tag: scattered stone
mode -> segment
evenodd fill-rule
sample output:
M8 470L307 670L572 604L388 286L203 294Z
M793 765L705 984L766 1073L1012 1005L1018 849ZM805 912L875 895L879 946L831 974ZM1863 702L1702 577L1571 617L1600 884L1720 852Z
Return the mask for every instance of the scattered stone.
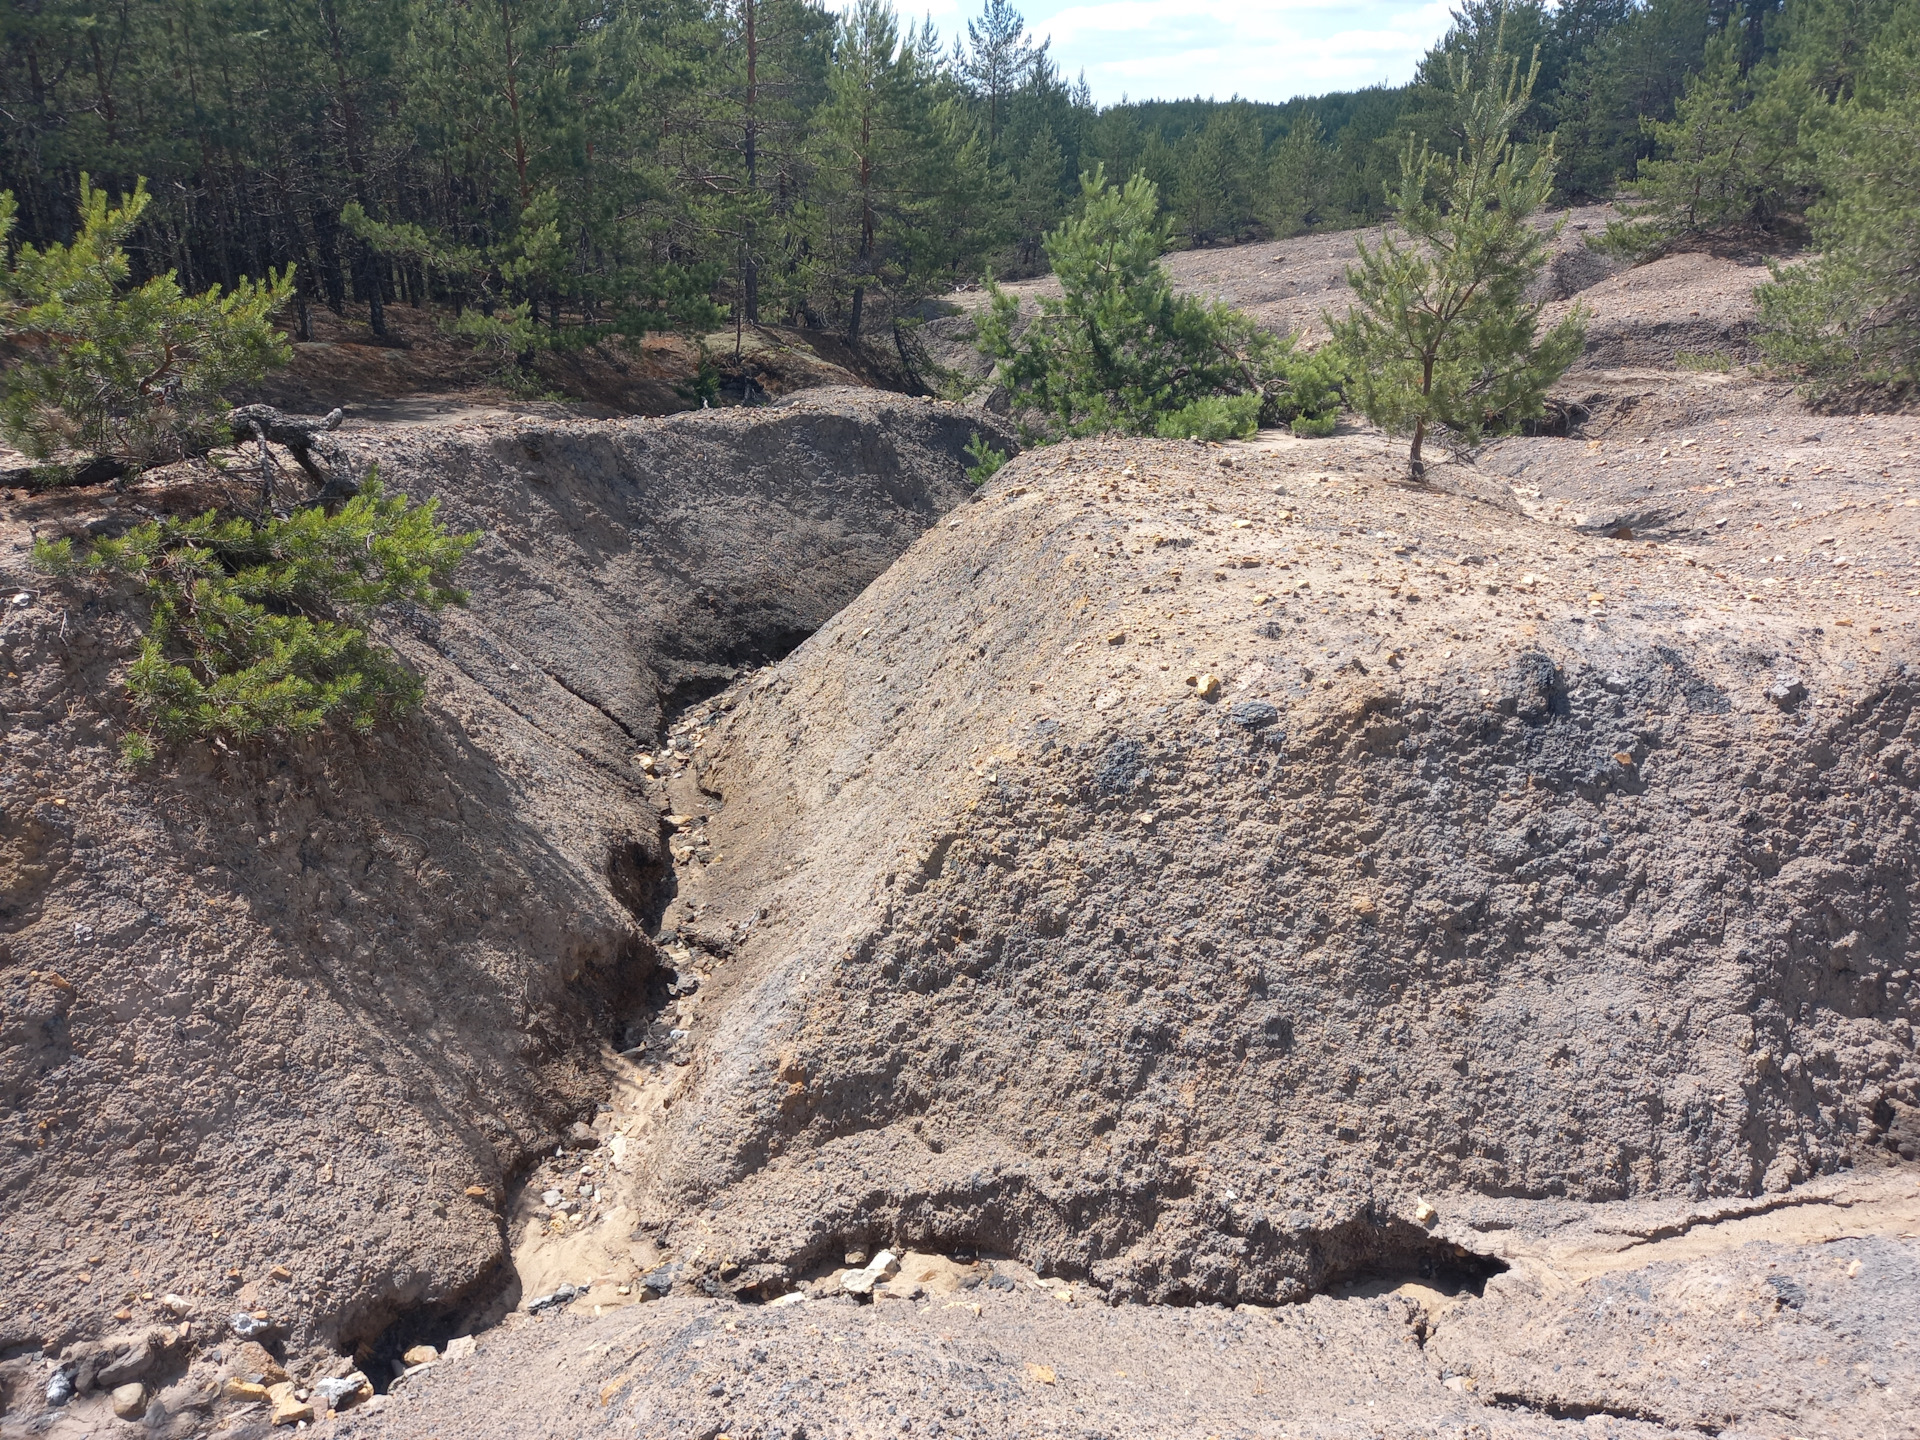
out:
M358 1371L354 1371L343 1377L323 1379L314 1384L313 1393L329 1410L342 1411L373 1397L374 1391L372 1384L364 1374Z
M805 1291L795 1291L776 1298L768 1303L768 1309L794 1306L805 1302L808 1297Z
M1229 718L1234 724L1249 730L1258 731L1276 723L1280 712L1270 702L1254 699L1235 702L1229 709Z
M466 1359L472 1357L477 1352L477 1340L471 1334L455 1337L449 1341L444 1352L444 1358L448 1360Z
M187 1317L192 1313L193 1305L188 1299L172 1292L162 1295L158 1303L159 1307L179 1318Z
M49 1407L58 1407L66 1405L73 1397L74 1389L72 1378L65 1369L56 1369L49 1378L45 1392L46 1402Z
M255 1314L244 1312L236 1312L230 1316L230 1325L234 1333L243 1340L263 1337L271 1333L275 1328L271 1322Z
M849 1272L842 1277L841 1286L845 1292L856 1296L872 1294L877 1284L897 1274L899 1267L897 1257L889 1250L883 1249L877 1253L865 1267Z
M1414 1210L1414 1218L1417 1223L1423 1226L1430 1227L1438 1220L1438 1211L1432 1204L1423 1199L1418 1202Z
M523 1307L527 1313L538 1313L545 1310L564 1306L572 1301L583 1292L582 1288L564 1283L553 1292L527 1301Z
M137 1381L127 1383L113 1388L110 1395L110 1403L114 1414L124 1420L136 1420L145 1413L147 1406L147 1393L145 1385Z
M1197 698L1206 701L1211 701L1218 697L1221 682L1217 676L1208 673L1187 676L1185 683L1195 691Z
M1789 710L1798 706L1806 697L1808 693L1805 683L1799 676L1788 674L1776 676L1774 682L1765 692L1767 699L1783 710Z
M128 1383L146 1378L156 1359L153 1336L139 1336L116 1357L101 1367L92 1379L93 1388L114 1390Z
M289 1381L268 1387L267 1396L271 1411L271 1423L276 1426L288 1425L311 1421L315 1418L311 1402L299 1398L293 1383Z
M1051 1386L1057 1384L1057 1377L1055 1371L1050 1367L1032 1362L1028 1362L1025 1367L1028 1377L1038 1383Z
M641 1278L642 1299L664 1298L671 1291L681 1268L676 1262L657 1267Z
M243 1402L266 1401L270 1398L268 1389L265 1385L234 1376L225 1382L222 1392L226 1398Z
M563 1202L564 1198L562 1192L556 1189L549 1189L542 1193L542 1204L551 1209L558 1208Z
M276 1359L259 1342L245 1341L236 1347L232 1360L232 1368L235 1375L262 1385L275 1384L290 1378Z
M416 1366L434 1364L440 1357L438 1349L431 1345L422 1344L411 1347L403 1353L401 1358L409 1368Z

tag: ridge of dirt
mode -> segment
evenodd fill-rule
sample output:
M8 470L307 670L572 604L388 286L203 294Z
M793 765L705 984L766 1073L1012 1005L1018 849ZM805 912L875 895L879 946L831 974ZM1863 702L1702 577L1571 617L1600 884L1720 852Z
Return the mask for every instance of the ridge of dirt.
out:
M292 411L320 414L342 406L353 424L431 421L439 414L491 411L517 418L609 418L627 415L657 416L704 408L699 387L703 366L710 368L718 385L715 405L767 402L808 390L851 386L917 394L924 388L894 343L853 343L826 331L774 325L749 325L701 337L660 334L576 344L564 331L554 348L536 352L518 389L507 386L499 358L448 332L440 308L399 306L386 310L387 336L374 337L365 321L316 307L310 311L311 339L292 339L290 365L234 397L237 403L264 402Z
M1897 1434L1916 1397L1913 1150L1920 1093L1912 1031L1914 419L1809 420L1788 391L1737 375L1593 367L1588 434L1503 441L1418 490L1398 482L1399 447L1360 426L1321 442L1271 434L1237 446L1080 441L1023 456L796 652L689 711L678 892L661 923L679 994L632 1061L649 1105L614 1115L622 1146L580 1219L629 1232L558 1332L510 1321L500 1357L625 1350L602 1413L547 1391L571 1423L652 1434L896 1433L898 1417L954 1434L1564 1434ZM1124 1304L1077 1322L939 1295L806 1327L855 1253L979 1253L1021 1285ZM1223 1304L1299 1317L1394 1295L1396 1320L1332 1335L1332 1373L1292 1348L1251 1363L1313 1377L1263 1394L1209 1370ZM576 1220L526 1199L518 1254L563 1275ZM479 1412L437 1378L377 1422L403 1436ZM1142 1388L1100 1383L1097 1357L1147 1336L1164 1361ZM1432 1279L1450 1255L1504 1264L1479 1297ZM746 1363L699 1354L731 1325L756 1336ZM1023 1370L1067 1355L1078 1374L1068 1395ZM1419 1374L1378 1386L1397 1344L1420 1346ZM839 1388L813 1357L846 1346Z
M390 732L277 747L193 746L149 772L125 773L113 753L125 716L114 685L135 638L123 605L69 593L29 569L30 536L121 529L147 514L194 508L245 478L181 466L132 489L13 496L0 519L0 745L0 1369L17 1408L26 1374L103 1340L170 1327L152 1361L219 1342L235 1312L257 1312L293 1358L359 1346L370 1362L396 1317L444 1313L501 1273L508 1187L606 1097L612 1044L645 1000L657 956L644 923L672 894L663 783L639 762L668 710L724 684L738 665L777 657L851 598L925 527L970 497L961 449L976 430L1007 443L990 419L954 407L846 390L787 405L647 421L482 424L343 436L360 463L484 539L463 570L470 607L408 617L385 634L428 683L425 713Z
M1915 418L1819 418L1741 366L1759 271L1728 257L1679 256L1621 275L1578 246L1570 223L1544 292L1593 309L1588 357L1562 382L1573 434L1503 440L1406 487L1400 445L1363 426L1223 446L1084 440L1021 456L961 506L953 457L980 414L872 396L628 425L489 423L362 431L357 453L459 519L476 493L509 540L479 556L492 604L401 641L453 695L429 719L500 772L498 797L419 798L442 755L404 747L383 776L429 858L474 843L389 952L340 921L332 943L426 962L407 1007L352 992L369 1046L441 1047L428 1004L462 1009L454 1062L485 1036L515 1045L391 1152L355 1135L337 1231L374 1235L379 1262L471 1277L395 1307L376 1342L329 1357L339 1321L294 1328L284 1354L303 1389L357 1367L389 1391L315 1423L327 1435L964 1436L1905 1436L1920 1405L1916 980ZM206 1336L148 1335L175 1377L141 1422L154 1435L269 1434L266 1405L220 1392L259 1360L218 1325ZM1227 286L1277 324L1327 306L1352 235L1173 256L1182 286ZM481 1249L395 1187L486 1104L518 1127ZM121 1353L61 1351L0 1362L4 1430L74 1437L108 1425L99 1388L56 1414L35 1397L63 1352L96 1380ZM16 1286L72 1282L47 1247L100 1233L56 1207L26 1151L33 1245L0 1252ZM434 928L464 941L482 911L497 973L554 1003L515 1013L432 946ZM550 863L497 904L480 889L493 843ZM357 1058L348 1073L369 1129L411 1113ZM624 945L610 964L542 949L579 932ZM183 1205L211 1218L211 1185L176 1170ZM375 877L372 918L419 902ZM960 315L928 324L933 349L965 343ZM639 496L647 524L599 520ZM297 1099L346 1093L307 1071ZM856 1273L885 1247L899 1274ZM66 946L63 911L35 939Z

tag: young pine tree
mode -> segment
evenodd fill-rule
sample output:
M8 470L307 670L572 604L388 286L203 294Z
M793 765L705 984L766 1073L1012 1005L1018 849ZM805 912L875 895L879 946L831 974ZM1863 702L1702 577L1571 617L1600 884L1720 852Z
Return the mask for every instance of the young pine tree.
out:
M1322 222L1331 192L1333 154L1318 116L1308 112L1295 121L1284 138L1271 149L1260 215L1276 236L1294 235Z
M170 271L131 289L125 243L150 201L143 181L116 206L81 176L80 233L71 245L18 246L0 267L0 337L21 347L24 357L0 378L0 431L32 458L45 460L63 451L108 459L120 468L136 470L203 450L220 439L227 405L220 392L229 386L260 378L289 359L288 343L271 318L291 293L292 269L259 282L243 279L227 294L216 285L200 296L185 294ZM0 253L6 250L16 214L12 192L0 192Z
M1795 120L1778 93L1759 94L1740 62L1742 31L1731 25L1707 44L1705 69L1689 78L1674 121L1644 121L1661 154L1639 162L1637 183L1641 203L1623 206L1627 219L1610 222L1596 246L1638 262L1657 257L1679 240L1766 228L1780 210Z
M1168 222L1159 217L1156 187L1138 173L1122 187L1109 186L1098 166L1083 179L1077 210L1046 238L1045 249L1063 291L1061 299L1042 298L1040 316L1021 330L1018 302L989 281L993 307L980 325L980 350L1001 364L1001 376L1021 407L1044 413L1057 434L1196 432L1196 426L1231 418L1232 434L1250 430L1264 409L1271 418L1291 418L1311 404L1331 408L1338 396L1317 370L1311 388L1303 387L1291 340L1272 334L1223 304L1176 294L1159 257L1168 246Z
M1853 93L1809 116L1810 143L1826 194L1809 212L1816 257L1796 267L1775 267L1774 281L1756 291L1763 324L1761 344L1771 358L1802 371L1816 396L1860 383L1910 385L1920 381L1920 106L1920 6L1902 5L1868 49Z
M1368 418L1390 431L1410 431L1409 474L1417 482L1425 477L1424 445L1430 428L1439 425L1471 442L1488 428L1541 414L1546 391L1578 354L1584 339L1584 317L1573 313L1542 338L1537 331L1543 303L1528 301L1524 292L1548 259L1543 234L1532 222L1551 190L1554 162L1551 145L1529 155L1515 150L1511 128L1530 104L1538 62L1524 74L1496 45L1483 82L1475 84L1472 64L1457 60L1449 68L1465 144L1449 159L1409 140L1391 203L1400 238L1391 229L1376 248L1358 243L1359 265L1347 271L1356 301L1346 318L1329 321L1354 376L1349 397Z

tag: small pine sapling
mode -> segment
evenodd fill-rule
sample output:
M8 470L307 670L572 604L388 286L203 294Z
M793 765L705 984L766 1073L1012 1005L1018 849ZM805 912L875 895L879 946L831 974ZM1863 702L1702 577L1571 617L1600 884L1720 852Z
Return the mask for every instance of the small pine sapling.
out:
M0 268L0 338L18 346L22 357L0 377L0 431L31 458L47 461L66 454L102 458L120 470L135 470L199 453L225 438L223 389L260 378L289 360L291 349L272 317L292 292L292 268L261 281L242 280L227 294L217 285L197 297L183 293L171 271L127 289L130 265L124 244L150 202L143 180L115 206L82 175L79 234L71 245L15 246ZM0 250L8 247L17 209L12 192L0 192Z
M1438 425L1473 444L1487 429L1508 427L1542 413L1547 390L1581 351L1585 316L1577 310L1542 337L1537 329L1544 302L1527 300L1525 292L1547 263L1547 236L1531 222L1550 194L1554 170L1552 146L1528 154L1515 149L1511 131L1529 105L1539 67L1537 56L1526 74L1496 44L1484 82L1476 86L1470 60L1448 57L1454 98L1465 143L1450 159L1409 138L1392 204L1396 225L1375 248L1358 243L1359 264L1347 272L1356 299L1347 317L1327 320L1349 363L1348 400L1389 432L1411 433L1408 473L1417 483L1425 478L1424 446L1430 430Z
M132 764L151 758L158 743L218 737L236 740L304 735L332 723L363 733L383 719L418 707L424 696L419 680L389 649L370 638L366 626L381 609L407 602L432 608L465 603L465 593L452 585L452 572L480 538L478 532L455 536L437 522L435 501L413 506L404 495L386 495L375 475L333 514L315 505L261 521L208 513L192 518L165 517L83 547L68 539L35 543L35 565L57 577L123 593L145 616L145 635L126 682L137 726L122 741L123 756Z

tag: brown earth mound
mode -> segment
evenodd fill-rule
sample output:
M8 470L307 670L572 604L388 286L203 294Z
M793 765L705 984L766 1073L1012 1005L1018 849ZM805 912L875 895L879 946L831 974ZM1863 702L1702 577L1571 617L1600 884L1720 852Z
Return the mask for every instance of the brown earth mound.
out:
M1914 420L1809 421L1783 389L1717 375L1593 371L1593 438L1508 440L1421 491L1398 484L1400 449L1367 432L1213 448L1148 442L1074 444L1024 456L797 652L681 718L677 894L659 934L673 980L592 1155L543 1164L512 1210L517 1265L561 1298L403 1385L341 1434L944 1435L1731 1436L1902 1435L1915 1402L1916 1080L1912 949ZM848 1286L882 1246L905 1256L897 1276ZM1653 542L1622 533L1654 503L1663 519ZM1109 1307L1122 1298L1241 1303Z
M707 738L703 785L731 801L708 823L698 925L747 934L709 983L683 1093L645 1160L644 1208L746 1286L777 1288L843 1248L972 1243L1092 1280L1117 1298L1288 1301L1420 1240L1408 1217L1429 1190L1606 1199L1757 1194L1848 1163L1919 1096L1908 1014L1916 723L1905 606L1890 577L1853 573L1854 625L1807 613L1784 591L1730 609L1715 542L1653 548L1579 539L1496 504L1395 486L1377 440L1207 448L1165 443L1072 444L1024 458L783 664L755 678Z
M120 529L156 509L197 507L207 478L166 474L124 494L66 491L12 500L0 524L5 768L0 798L0 1357L67 1354L75 1377L93 1336L174 1327L129 1379L146 1380L253 1311L297 1353L372 1343L404 1311L442 1309L492 1276L504 1256L501 1209L514 1176L607 1094L606 1050L643 999L655 954L643 924L672 894L658 784L634 758L653 744L664 709L723 685L736 665L774 658L844 605L925 527L970 495L959 451L988 422L949 407L850 391L787 406L643 422L416 428L400 443L350 436L361 462L486 539L463 570L472 608L414 617L389 637L428 681L427 711L395 733L282 747L193 747L149 773L126 774L113 755L125 717L114 691L135 635L121 606L50 585L27 565L29 535Z
M195 1363L148 1413L151 1430L258 1432L299 1405L339 1434L944 1435L1898 1435L1916 1399L1914 1202L1920 1075L1913 1048L1915 467L1913 419L1820 420L1738 367L1758 270L1695 256L1616 276L1564 244L1550 285L1594 309L1594 351L1563 387L1574 436L1508 439L1407 489L1400 447L1359 426L1324 441L1078 442L1021 457L853 599L961 491L952 457L980 417L910 401L650 424L410 430L356 441L390 476L500 534L478 558L475 607L403 636L437 702L419 728L330 790L318 762L215 757L164 793L111 775L96 692L118 653L113 618L26 606L37 701L28 757L34 824L83 805L94 843L14 866L29 905L7 915L77 999L31 990L19 1119L4 1260L36 1343L96 1388L139 1346L59 1352L164 1262L212 1295L213 1337L142 1332L156 1370ZM138 928L110 958L77 939L141 863L174 905L226 903L231 990L174 1004L173 950ZM166 1056L169 1116L213 1114L226 1128L121 1174L86 1116L121 1117L146 1056ZM1268 318L1319 312L1351 236L1180 257L1228 275L1279 258ZM241 1302L294 1330L287 1392L210 1399L260 1360L220 1326ZM106 1423L104 1394L41 1414L51 1361L23 1354L10 1367L14 1411L59 1435ZM250 793L279 783L330 837L317 873ZM272 998L284 1068L261 1071L237 1001ZM183 1047L231 1051L229 1108L210 1113ZM124 1325L168 1322L158 1288L129 1295ZM393 831L419 842L391 863L370 838ZM88 1046L48 1050L85 1016Z

